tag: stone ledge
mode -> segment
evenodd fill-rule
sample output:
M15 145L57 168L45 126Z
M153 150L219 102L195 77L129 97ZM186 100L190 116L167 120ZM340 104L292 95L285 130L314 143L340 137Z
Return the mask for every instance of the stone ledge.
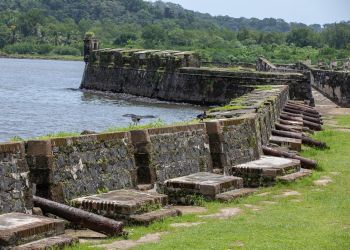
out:
M300 152L301 151L302 141L301 139L297 139L284 137L276 136L271 136L269 141L271 142L269 143L277 144L283 147L287 147L291 150Z
M167 193L169 197L176 197L183 198L180 196L201 195L208 199L214 199L217 194L239 188L243 187L243 182L242 178L232 176L228 176L220 175L204 172L201 172L182 177L169 180L165 182L165 193Z
M243 197L248 196L256 192L259 189L253 188L244 188L240 189L234 190L219 194L215 198L221 202L229 202Z
M298 172L286 175L277 177L277 180L281 182L287 183L296 181L297 180L311 175L312 174L312 170L304 169L300 169L300 171Z
M294 173L300 171L300 161L297 160L284 158L267 156L263 156L258 160L249 162L231 167L228 171L230 175L242 177L244 181L244 186L249 187L269 186L275 183L278 176L282 176L287 174Z
M63 249L66 247L71 246L76 243L78 243L78 239L69 236L63 235L59 236L57 236L46 238L15 247L14 246L13 250L38 250L57 249Z
M182 215L180 214L182 213L178 210L174 209L162 209L158 210L147 213L136 215L134 215L130 216L130 221L133 223L138 224L147 225L153 222L158 220L162 220L169 217L174 217Z
M25 151L24 143L22 142L11 142L7 143L0 143L0 153L22 153L22 155Z
M20 213L11 213L7 214L0 215L0 245L5 246L13 246L17 245L22 244L46 237L56 236L64 233L64 221L45 217L29 215Z
M200 130L206 131L206 129L205 124L197 123L199 124L195 124L180 126L174 126L164 127L158 128L148 129L149 135L155 135L173 133L184 132L188 132Z
M159 194L155 192L145 192L129 189L131 190L119 190L113 191L103 194L94 195L86 197L79 198L72 200L74 204L82 209L115 219L127 219L130 215L143 213L152 210L156 209L167 204L167 195Z

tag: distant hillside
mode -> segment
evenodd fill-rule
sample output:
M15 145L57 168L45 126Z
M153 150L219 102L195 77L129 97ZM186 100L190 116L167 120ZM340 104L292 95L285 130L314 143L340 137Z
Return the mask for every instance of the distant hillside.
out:
M86 32L93 32L101 41L103 47L136 47L185 50L198 50L206 60L237 61L253 61L257 55L264 55L274 60L289 61L310 58L314 60L321 58L344 58L350 54L350 22L337 24L330 24L322 27L318 24L308 26L301 23L288 23L281 19L267 18L260 20L256 18L236 18L225 16L214 16L184 9L180 5L158 1L153 3L140 0L0 0L0 50L8 54L71 55L81 55L82 40Z
M152 3L139 0L82 0L78 1L62 0L2 0L0 3L0 11L13 10L23 12L27 12L33 9L40 9L45 10L46 15L52 16L61 21L67 18L73 18L77 23L83 19L94 20L109 19L118 22L136 22L140 24L157 22L158 20L169 19L175 20L184 27L198 28L198 25L205 27L209 25L215 25L235 31L245 28L261 31L280 32L288 32L294 27L306 27L306 25L301 23L287 23L282 19L266 18L262 20L255 18L235 18L227 16L220 16L214 17L208 14L204 14L184 9L181 5L170 3L165 3L160 1ZM321 31L322 27L318 24L309 26L316 31Z

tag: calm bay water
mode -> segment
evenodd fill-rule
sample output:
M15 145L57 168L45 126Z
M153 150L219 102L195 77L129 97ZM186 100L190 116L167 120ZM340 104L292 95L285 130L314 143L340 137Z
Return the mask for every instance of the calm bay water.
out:
M155 115L167 123L191 119L201 112L201 108L197 106L161 102L120 94L114 94L90 92L85 92L78 90L82 76L84 67L84 62L14 59L0 59L0 141L6 141L15 136L19 136L23 138L31 138L63 131L72 132L80 132L84 130L102 131L110 127L122 127L127 126L131 123L130 118L123 117L123 114L131 113L139 115ZM146 120L142 123L150 122L154 120Z

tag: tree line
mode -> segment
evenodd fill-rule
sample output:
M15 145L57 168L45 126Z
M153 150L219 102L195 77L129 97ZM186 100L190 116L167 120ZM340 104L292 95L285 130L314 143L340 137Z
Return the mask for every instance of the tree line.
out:
M316 24L308 26L300 23L288 23L280 19L268 18L261 20L254 18L233 18L225 16L214 17L210 15L187 10L176 4L166 3L160 1L153 3L136 0L103 0L99 1L85 0L2 0L0 4L0 50L9 54L32 54L82 55L82 40L86 32L94 32L97 38L101 40L103 47L129 47L186 50L196 50L200 52L205 60L232 62L236 61L251 62L255 60L256 56L264 56L272 60L285 62L309 59L314 61L321 60L330 60L336 58L345 58L350 56L350 22L342 22L323 26Z

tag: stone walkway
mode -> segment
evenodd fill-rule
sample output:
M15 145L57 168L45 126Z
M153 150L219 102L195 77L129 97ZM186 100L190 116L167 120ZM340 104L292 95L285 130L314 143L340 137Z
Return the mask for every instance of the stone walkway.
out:
M316 90L313 90L313 95L315 99L316 108L323 116L324 121L326 126L330 126L336 130L341 131L350 132L350 126L346 127L338 125L334 118L335 116L344 115L349 115L350 117L350 108L343 108L339 106Z

